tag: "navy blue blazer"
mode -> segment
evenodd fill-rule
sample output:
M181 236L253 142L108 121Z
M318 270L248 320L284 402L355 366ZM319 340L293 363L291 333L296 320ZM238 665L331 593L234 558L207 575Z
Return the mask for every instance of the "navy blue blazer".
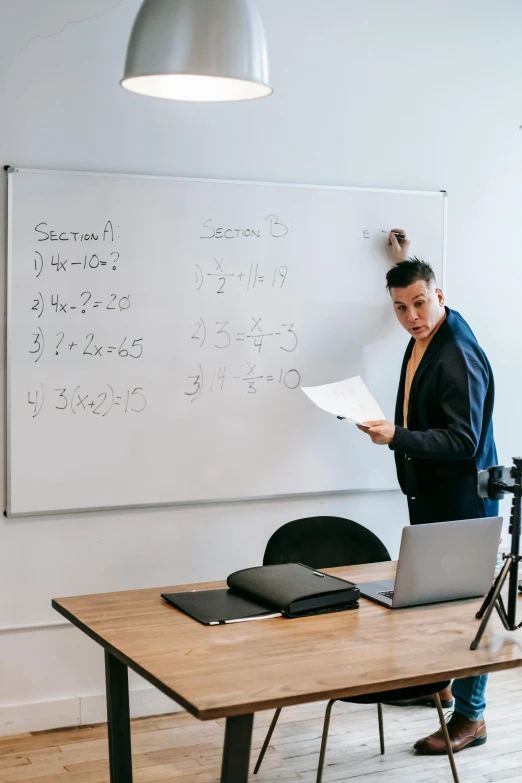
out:
M462 518L462 513L466 513L466 499L472 516L476 516L477 471L498 463L493 431L494 380L490 364L469 326L459 313L446 308L447 317L431 340L412 381L409 399L407 429L403 425L403 410L406 370L415 342L413 337L407 347L403 361L395 413L396 432L390 447L394 451L399 482L404 493L411 497L436 498L443 496L451 517L451 509L455 508L455 519Z

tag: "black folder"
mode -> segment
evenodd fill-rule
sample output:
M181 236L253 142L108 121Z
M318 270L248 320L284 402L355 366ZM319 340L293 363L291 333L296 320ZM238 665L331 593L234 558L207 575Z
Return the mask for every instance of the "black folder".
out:
M301 564L288 563L274 566L263 566L240 570L230 575L227 580L229 589L194 591L179 593L162 594L162 598L170 604L204 624L222 624L281 616L291 618L358 608L360 593L356 585L340 578L331 576Z
M281 612L277 612L263 604L238 594L230 589L207 590L162 594L162 598L171 605L200 622L207 625L215 625L232 623L250 620L267 619L281 616Z

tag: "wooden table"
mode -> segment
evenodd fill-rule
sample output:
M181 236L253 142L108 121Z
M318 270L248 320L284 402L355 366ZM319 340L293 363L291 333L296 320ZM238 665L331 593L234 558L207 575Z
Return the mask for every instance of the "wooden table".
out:
M281 618L218 626L204 626L161 601L161 592L224 587L224 582L147 589L54 599L53 607L105 649L108 726L111 783L131 783L132 777L128 682L128 666L200 720L226 718L221 783L243 783L247 780L253 719L255 711L415 685L521 666L522 662L522 633L507 633L496 614L491 618L478 651L469 650L479 624L475 617L482 598L393 611L361 598L359 610L288 620ZM325 570L355 582L394 577L396 564L390 562Z

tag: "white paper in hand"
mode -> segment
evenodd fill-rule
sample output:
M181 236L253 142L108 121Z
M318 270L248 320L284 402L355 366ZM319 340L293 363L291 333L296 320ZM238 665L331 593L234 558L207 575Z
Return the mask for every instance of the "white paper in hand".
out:
M345 418L348 422L361 424L366 421L384 420L384 414L359 375L339 382L313 387L301 387L302 391L319 407L327 412L337 416Z

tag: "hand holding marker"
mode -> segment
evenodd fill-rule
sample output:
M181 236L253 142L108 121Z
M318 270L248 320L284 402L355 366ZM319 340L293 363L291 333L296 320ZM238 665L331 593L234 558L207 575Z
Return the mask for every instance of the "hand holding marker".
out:
M392 233L396 236L398 240L403 240L407 237L405 233L401 233L397 231L393 231L389 232L389 231L382 230L382 233L388 234Z
M395 228L388 232L383 230L383 233L388 234L388 244L391 248L391 260L396 264L400 263L408 259L409 253L410 242L404 229Z

